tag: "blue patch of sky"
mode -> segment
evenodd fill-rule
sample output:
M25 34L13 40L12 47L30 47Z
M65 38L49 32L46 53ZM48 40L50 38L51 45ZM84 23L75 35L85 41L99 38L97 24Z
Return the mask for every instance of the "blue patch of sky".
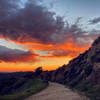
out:
M44 7L45 6L50 7L51 4L53 4L53 7L49 8L52 9L50 10L56 12L56 14L61 16L65 16L65 20L68 20L70 24L71 23L74 23L75 21L78 17L82 17L81 24L83 24L83 28L85 28L89 30L90 29L95 29L93 28L98 29L100 28L100 24L94 25L89 25L88 20L95 18L100 16L100 10L99 12L100 6L100 0L43 0Z
M8 48L21 50L25 51L29 51L28 50L25 46L19 44L13 43L15 42L10 42L6 40L2 39L0 39L0 45L3 46L7 47Z

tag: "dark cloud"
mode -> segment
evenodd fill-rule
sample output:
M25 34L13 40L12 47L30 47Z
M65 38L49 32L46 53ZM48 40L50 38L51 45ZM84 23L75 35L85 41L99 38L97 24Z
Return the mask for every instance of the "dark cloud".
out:
M100 35L100 30L99 30L94 29L90 31L91 35L96 35L94 34Z
M100 17L96 17L98 18L95 18L91 20L89 20L89 24L96 24L100 22Z
M35 38L43 42L46 41L48 42L50 39L47 37L49 36L55 32L56 31L60 30L63 26L63 24L61 22L61 18L59 17L58 16L56 20L55 21L54 14L54 13L48 11L48 9L40 5L37 5L39 4L33 2L33 0L31 0L26 3L24 8L19 8L21 9L16 8L16 7L15 5L16 11L17 12L11 12L9 16L9 13L7 12L11 11L11 7L8 5L7 1L5 0L3 1L6 1L5 4L9 6L9 9L8 8L4 8L0 9L1 10L1 14L4 15L0 18L5 20L0 21L1 34L5 37L9 38L13 40L18 40L19 37L23 38L19 40L21 41L21 42L26 40L27 38L27 37L32 39L30 39L32 42L33 38ZM5 9L8 11L4 12L4 10ZM1 3L0 3L1 5L3 4ZM4 33L5 31L5 35ZM12 4L13 6L13 3ZM61 25L58 25L59 24Z
M70 25L69 26L68 22L65 22L63 17L59 16L55 16L57 15L53 12L49 11L49 9L43 6L42 3L39 2L42 0L27 0L27 1L22 8L21 5L21 1L23 0L10 0L10 2L7 0L0 0L0 7L3 9L0 9L0 15L1 13L0 20L0 36L2 36L6 38L8 38L15 41L24 42L32 42L36 41L44 43L61 43L70 38L72 38L75 42L79 42L77 40L78 37L80 37L84 36L85 32L86 34L87 32L83 30L79 24L79 22L81 18L78 18L74 24Z
M16 62L14 63L19 62L35 62L36 60L35 55L36 57L36 55L29 51L23 51L15 49L11 49L4 46L1 46L0 44L0 62Z

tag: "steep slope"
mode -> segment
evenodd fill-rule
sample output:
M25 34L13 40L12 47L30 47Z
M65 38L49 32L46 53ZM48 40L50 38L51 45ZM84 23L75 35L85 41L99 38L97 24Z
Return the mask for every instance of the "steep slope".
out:
M65 80L64 79L65 83L69 82L68 83L71 81L74 81L72 82L73 84L71 85L75 85L79 82L77 81L83 80L92 81L90 82L96 85L96 86L100 85L100 36L92 45L92 46L89 50L84 53L80 55L69 63L67 66L68 67L71 69L68 71L67 72Z
M82 54L81 54L76 58L70 61L68 65L64 65L60 68L57 69L57 70L49 72L44 72L41 74L41 78L46 80L58 82L63 84L68 85L72 88L75 88L81 91L82 91L86 92L89 97L94 100L100 100L100 95L99 97L100 89L100 37L98 37L98 39L94 41L94 42L91 47L91 48Z

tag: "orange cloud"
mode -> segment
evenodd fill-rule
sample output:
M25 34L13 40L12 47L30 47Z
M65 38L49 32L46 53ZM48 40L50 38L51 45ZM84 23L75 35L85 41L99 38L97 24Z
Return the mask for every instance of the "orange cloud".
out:
M81 18L77 18L75 22L71 24L66 21L65 21L64 17L59 16L55 16L56 14L57 13L53 12L46 7L38 3L40 1L36 0L35 0L36 2L31 1L29 0L25 3L24 8L20 8L19 4L22 3L17 1L19 0L0 0L0 5L2 9L0 9L0 32L0 36L2 39L6 39L8 41L13 41L14 43L22 45L26 47L28 51L27 52L18 50L13 50L9 48L1 47L4 50L0 51L0 62L15 63L23 63L21 62L28 63L33 62L34 66L35 66L34 62L37 62L36 66L54 66L58 66L63 64L66 63L64 59L68 58L67 59L68 62L70 58L71 59L74 58L89 48L92 42L91 40L93 40L100 34L100 30L88 30L90 31L85 30L82 27L79 22ZM14 65L14 66L17 71L17 66L19 69L19 66ZM50 70L50 67L46 67ZM21 65L23 66L24 65L25 67L25 64ZM24 69L26 70L26 66ZM50 64L53 63L52 65Z

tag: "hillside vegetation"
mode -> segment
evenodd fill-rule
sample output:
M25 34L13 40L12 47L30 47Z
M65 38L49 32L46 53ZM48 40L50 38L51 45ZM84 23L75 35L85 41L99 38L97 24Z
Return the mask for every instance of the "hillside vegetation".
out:
M12 74L7 74L7 76L4 74L3 73L2 77L4 76L5 78L8 77L8 79L1 79L0 82L0 100L22 100L27 97L38 92L39 92L48 86L48 83L39 79L33 78L35 77L31 77L29 76L33 74L31 72L30 74L28 73L27 75L23 76L23 72L21 76L19 76L18 77L19 73L16 78L16 74L15 76L12 76L14 73L11 75Z

